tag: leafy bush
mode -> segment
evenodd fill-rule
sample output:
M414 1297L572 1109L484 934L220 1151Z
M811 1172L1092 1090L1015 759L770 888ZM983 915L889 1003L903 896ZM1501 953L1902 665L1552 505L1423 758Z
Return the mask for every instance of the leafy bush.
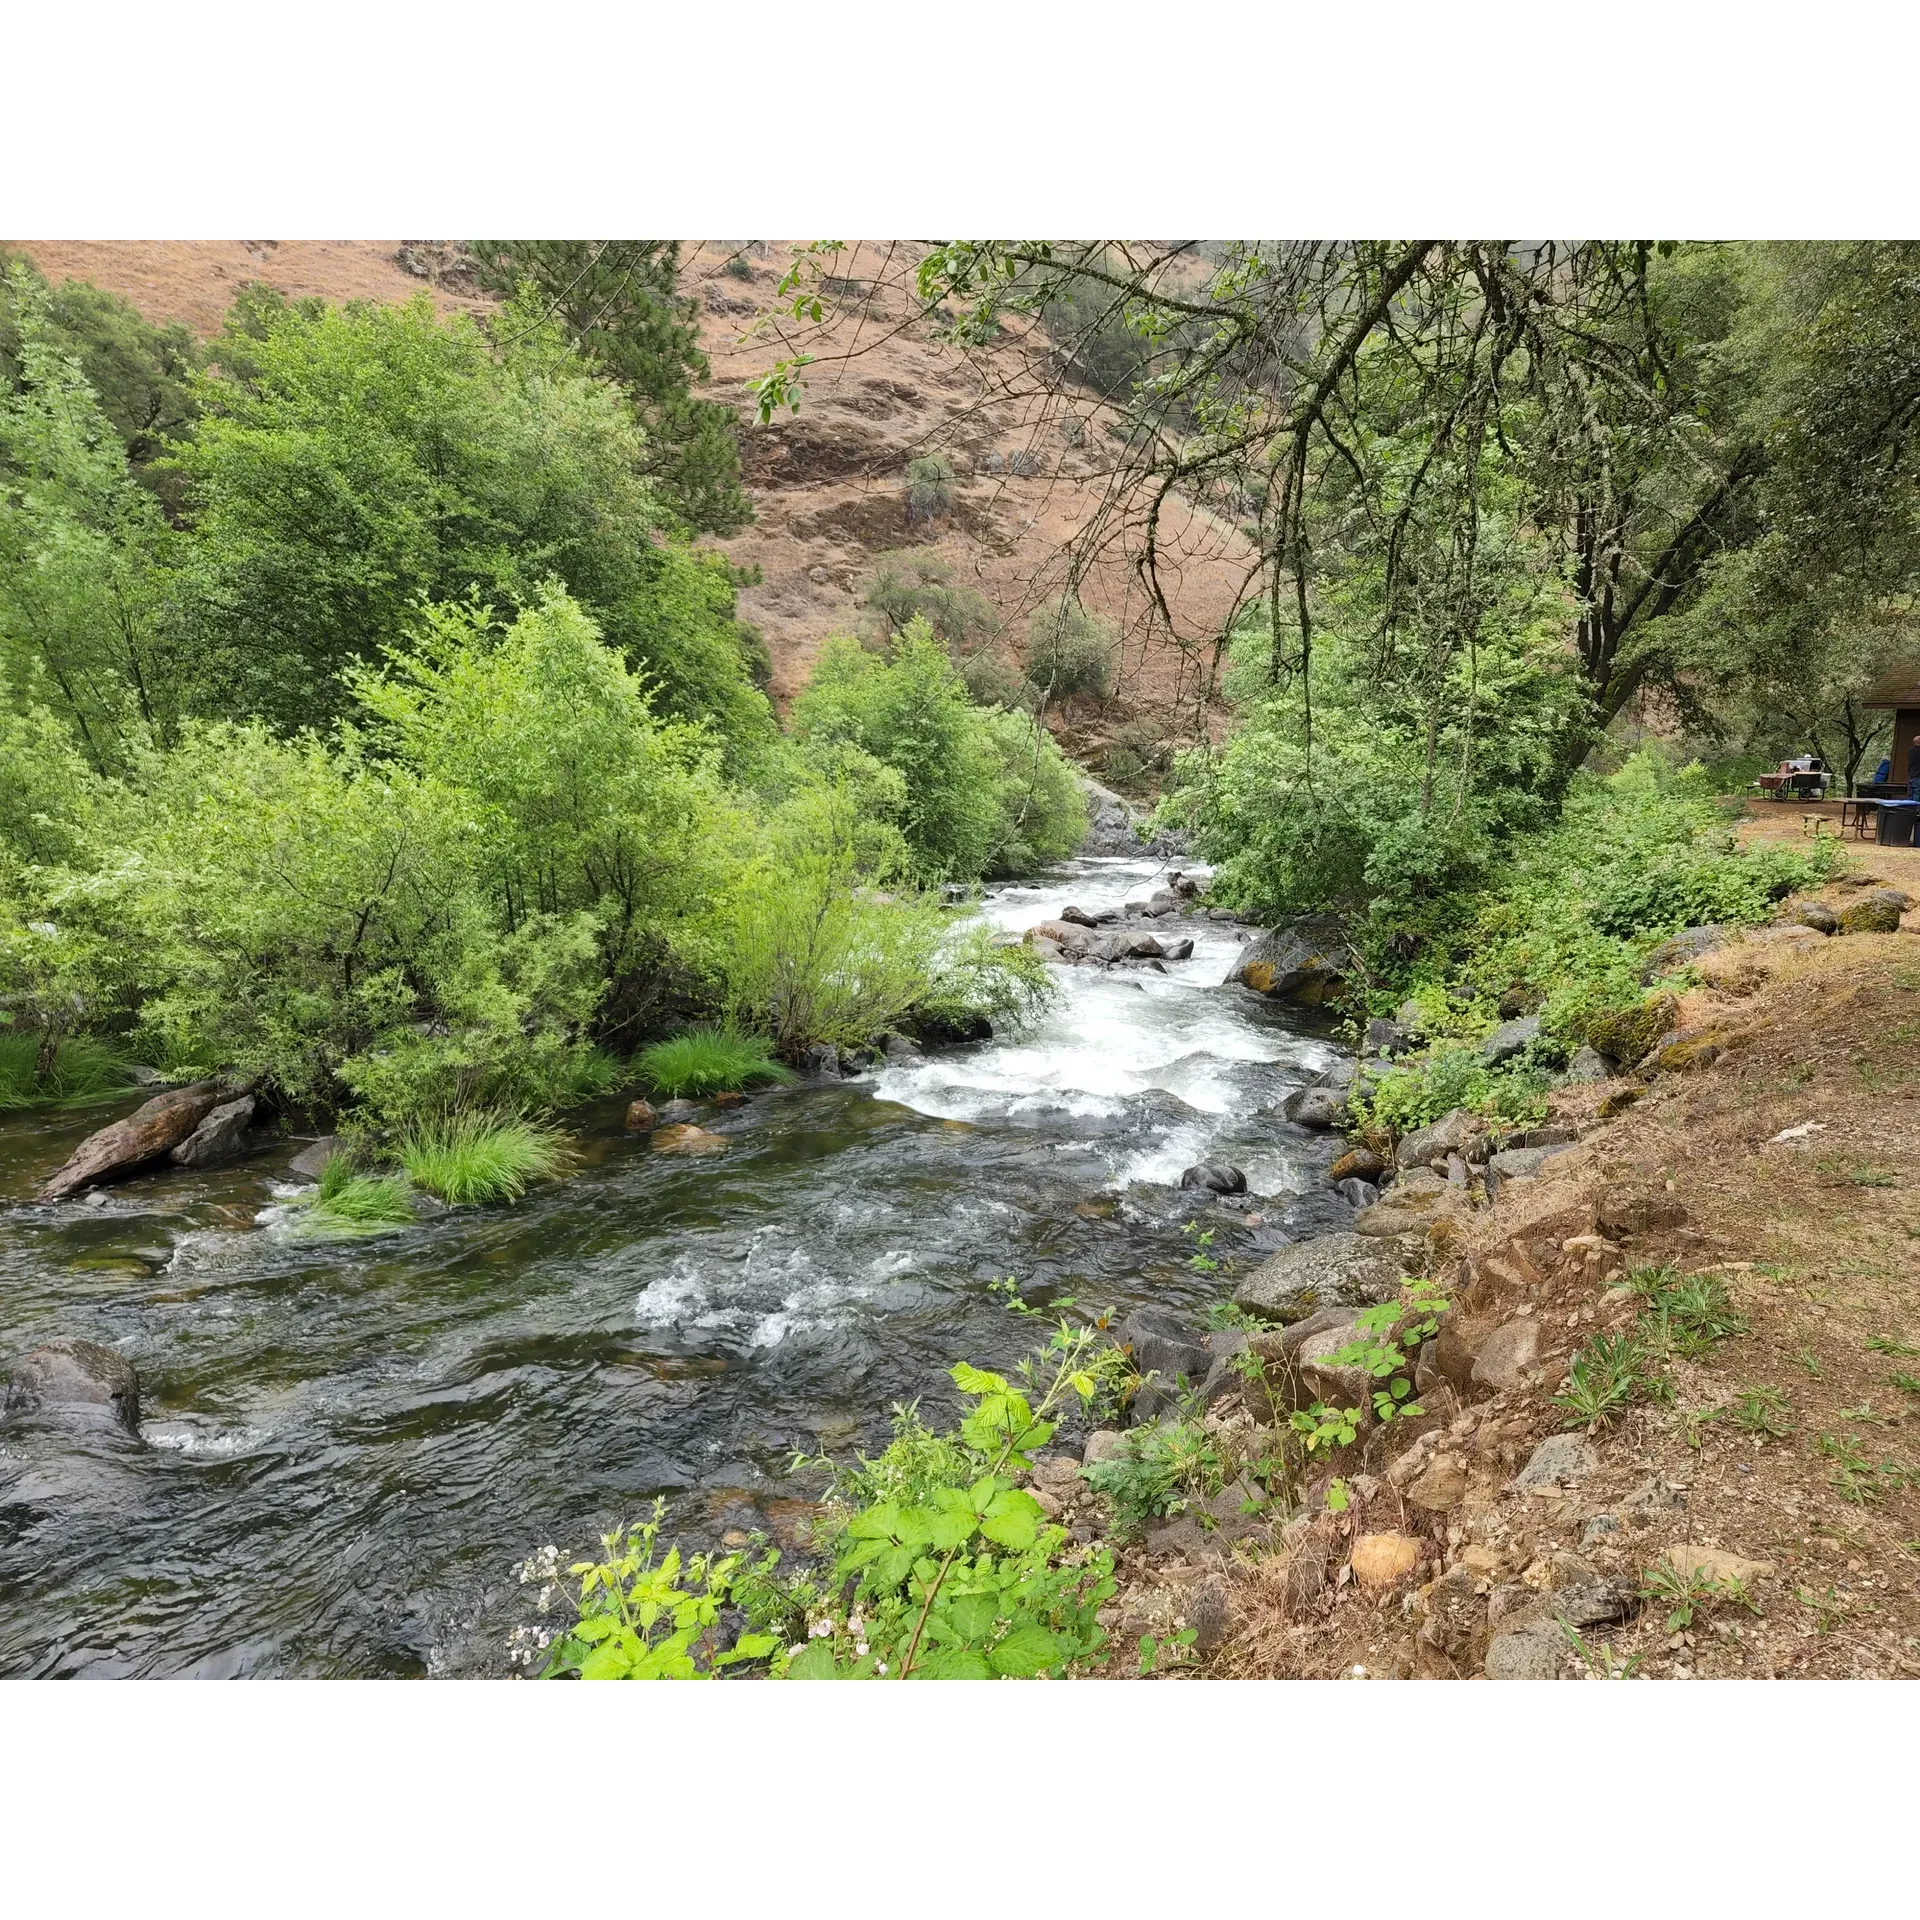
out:
M1517 1123L1544 1118L1549 1076L1542 1068L1521 1062L1487 1067L1478 1046L1442 1042L1421 1056L1366 1075L1355 1086L1351 1104L1364 1123L1401 1135L1435 1121L1456 1107Z
M961 1364L951 1372L968 1406L957 1433L934 1434L911 1407L895 1407L895 1438L882 1455L841 1473L819 1540L833 1562L826 1580L776 1581L773 1554L743 1571L737 1561L655 1559L661 1506L650 1526L608 1535L606 1561L580 1565L580 1625L555 1643L546 1673L594 1678L692 1678L736 1661L767 1658L774 1678L923 1679L1065 1676L1099 1654L1107 1641L1095 1615L1116 1590L1106 1550L1078 1548L1014 1479L1055 1433L1054 1415L1072 1396L1091 1403L1125 1362L1089 1329L1063 1325L1015 1379ZM715 1630L728 1598L745 1604L751 1626L792 1625L796 1600L804 1599L805 1639L785 1647L765 1631L750 1632L722 1653ZM522 1576L557 1583L557 1555L528 1562Z
M907 469L907 508L909 524L924 523L951 512L954 504L954 466L948 455L936 453L917 457L909 461Z
M468 1112L405 1134L396 1147L396 1156L413 1184L455 1206L517 1201L533 1181L556 1177L571 1161L566 1137L557 1130L516 1117Z
M876 556L874 577L866 592L866 606L876 615L885 636L904 633L916 618L924 619L948 650L957 655L968 655L996 632L999 622L991 603L978 590L955 584L952 565L934 555L912 550Z
M830 640L792 714L796 735L829 767L850 747L901 775L896 817L918 878L971 880L985 873L1029 871L1076 849L1085 833L1085 801L1077 779L1049 735L1022 712L977 708L924 618L916 615L893 643L890 659L880 661L849 640Z
M1221 1458L1208 1431L1196 1422L1176 1421L1164 1424L1133 1428L1124 1433L1115 1452L1096 1464L1083 1469L1083 1477L1105 1499L1112 1516L1114 1537L1122 1543L1138 1540L1151 1525L1179 1511L1190 1501L1204 1502L1220 1492L1225 1482Z
M1112 622L1087 612L1076 600L1066 599L1054 606L1036 610L1030 617L1026 673L1029 681L1052 697L1104 700L1113 688L1119 648L1118 633Z
M791 1073L770 1057L767 1042L760 1036L713 1028L687 1031L646 1047L635 1057L635 1065L650 1086L669 1097L698 1096L791 1080Z

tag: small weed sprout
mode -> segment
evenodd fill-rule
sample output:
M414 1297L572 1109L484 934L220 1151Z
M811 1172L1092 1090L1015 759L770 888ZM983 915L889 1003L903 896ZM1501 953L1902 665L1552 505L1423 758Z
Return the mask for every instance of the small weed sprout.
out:
M1585 1669L1584 1677L1599 1680L1625 1680L1634 1677L1642 1662L1641 1656L1635 1655L1622 1658L1609 1644L1589 1642L1571 1623L1563 1619L1560 1623L1563 1635L1571 1649L1581 1660Z
M1920 1347L1882 1335L1868 1336L1866 1344L1867 1351L1892 1357L1920 1357Z
M1721 1585L1698 1568L1683 1570L1664 1560L1643 1571L1639 1597L1668 1606L1666 1630L1669 1634L1684 1632L1692 1626L1697 1613L1704 1611L1721 1593Z
M1790 1408L1783 1395L1770 1386L1744 1388L1731 1411L1736 1426L1763 1442L1787 1437L1793 1429L1785 1417Z

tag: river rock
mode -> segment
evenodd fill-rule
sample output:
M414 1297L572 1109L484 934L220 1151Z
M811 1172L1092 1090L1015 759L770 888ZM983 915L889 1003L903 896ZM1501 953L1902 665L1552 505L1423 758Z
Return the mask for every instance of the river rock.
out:
M1582 1045L1572 1056L1566 1069L1565 1079L1575 1082L1598 1082L1613 1077L1614 1068L1607 1058L1590 1045Z
M136 1372L124 1358L109 1348L84 1339L60 1338L29 1352L12 1370L4 1403L7 1414L49 1417L79 1424L117 1424L129 1433L138 1433L139 1393Z
M1750 1587L1754 1581L1773 1573L1772 1563L1750 1559L1722 1549L1683 1542L1669 1547L1663 1557L1681 1577L1696 1576L1717 1582L1735 1581Z
M1414 1035L1395 1021L1376 1017L1368 1021L1362 1046L1369 1055L1392 1057L1408 1051L1414 1043Z
M318 1182L331 1160L343 1150L344 1144L339 1136L322 1136L305 1147L289 1161L287 1171L296 1178Z
M1193 956L1194 942L1190 937L1184 937L1163 944L1163 958L1176 962L1188 960Z
M625 1118L625 1129L630 1132L649 1132L659 1124L659 1114L651 1103L643 1099L635 1099L627 1108Z
M1902 910L1889 899L1876 892L1846 905L1838 914L1838 929L1842 934L1891 933L1899 930Z
M193 1168L214 1166L237 1157L243 1149L256 1108L255 1098L249 1094L212 1108L188 1136L169 1150L168 1158L176 1165Z
M1375 1183L1386 1169L1386 1161L1370 1147L1359 1145L1350 1148L1332 1163L1327 1172L1328 1183L1337 1187L1349 1177Z
M1838 917L1832 908L1819 901L1806 900L1790 902L1783 916L1785 924L1809 927L1824 935L1831 935L1838 931L1839 925Z
M830 1043L817 1042L807 1049L802 1062L802 1070L807 1074L820 1077L837 1076L841 1069L839 1050Z
M1125 1435L1116 1429L1099 1429L1088 1435L1082 1455L1083 1465L1096 1466L1121 1454L1125 1447Z
M1084 928L1093 928L1109 924L1117 920L1119 916L1116 910L1110 908L1094 913L1090 913L1076 905L1069 905L1061 909L1057 917L1057 921Z
M1523 1016L1503 1021L1483 1043L1481 1059L1488 1065L1498 1065L1516 1057L1541 1038L1542 1020L1536 1013Z
M1480 1345L1470 1376L1471 1383L1494 1392L1508 1391L1521 1385L1539 1358L1539 1326L1531 1317L1514 1320L1494 1330Z
M1678 997L1668 992L1654 995L1632 1007L1604 1012L1589 1019L1586 1038L1589 1045L1610 1060L1630 1068L1643 1058L1661 1036L1677 1025L1679 1009Z
M1181 1174L1180 1185L1182 1189L1200 1189L1219 1194L1238 1194L1247 1191L1246 1177L1241 1169L1222 1163L1191 1166Z
M1198 1386L1208 1375L1216 1359L1199 1334L1168 1309L1149 1307L1136 1310L1121 1323L1120 1333L1140 1374L1155 1374L1162 1391L1171 1391L1180 1378Z
M1338 1182L1334 1189L1356 1212L1368 1210L1378 1205L1381 1198L1380 1189L1369 1181L1356 1177L1349 1177Z
M162 1094L140 1106L133 1114L90 1135L42 1188L37 1198L43 1202L60 1200L157 1159L191 1134L212 1109L231 1097L231 1089L218 1080L204 1080Z
M1400 1255L1347 1231L1285 1247L1236 1282L1233 1299L1243 1311L1282 1321L1297 1321L1325 1307L1365 1307L1394 1296L1405 1270Z
M1321 1005L1344 990L1347 964L1345 945L1338 922L1328 917L1311 917L1262 934L1247 945L1226 980L1246 985L1269 997L1309 1005Z
M1344 1088L1315 1086L1300 1089L1288 1097L1280 1109L1284 1117L1301 1126L1317 1130L1332 1130L1345 1124L1349 1115L1349 1096Z
M673 1124L690 1122L702 1110L699 1102L684 1098L675 1098L667 1101L659 1108L655 1116L656 1122Z
M1444 1163L1448 1155L1458 1153L1467 1161L1485 1160L1489 1147L1485 1124L1463 1109L1455 1108L1435 1122L1404 1137L1395 1149L1396 1164L1403 1169L1423 1167L1436 1161Z
M684 1156L696 1156L722 1154L730 1150L730 1141L724 1136L690 1124L672 1124L660 1128L653 1133L650 1142L651 1151Z
M1567 1647L1563 1630L1552 1621L1537 1621L1513 1633L1497 1635L1489 1643L1483 1670L1489 1680L1561 1680Z

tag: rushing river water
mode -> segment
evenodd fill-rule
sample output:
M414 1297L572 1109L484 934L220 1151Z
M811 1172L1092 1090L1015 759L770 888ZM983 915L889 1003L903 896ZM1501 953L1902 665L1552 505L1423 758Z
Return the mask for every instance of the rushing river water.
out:
M1332 1047L1245 989L1223 986L1241 930L1190 918L1196 953L1165 971L1064 969L1058 1008L1032 1032L892 1063L865 1077L770 1092L703 1120L733 1142L726 1156L674 1160L624 1133L616 1101L579 1118L580 1172L512 1208L463 1212L371 1240L304 1244L269 1223L289 1149L210 1174L171 1173L111 1189L104 1205L33 1206L24 1197L107 1112L0 1123L0 1374L26 1350L61 1333L111 1344L138 1368L143 1398L142 1442L0 1424L0 1674L471 1674L504 1672L503 1641L525 1611L513 1564L548 1540L573 1549L662 1492L689 1536L791 1521L793 1452L848 1454L885 1438L889 1403L913 1396L944 1410L949 1363L1010 1361L1032 1337L986 1285L1014 1274L1031 1300L1195 1301L1219 1290L1188 1271L1183 1225L1204 1211L1220 1254L1240 1259L1334 1223L1340 1206L1319 1184L1328 1144L1279 1119L1278 1102L1333 1059ZM1019 930L1075 901L1090 910L1146 895L1160 870L1147 860L1082 860L1037 884L997 890L984 909L996 926ZM1181 1169L1204 1158L1239 1164L1255 1196L1238 1213L1176 1190Z

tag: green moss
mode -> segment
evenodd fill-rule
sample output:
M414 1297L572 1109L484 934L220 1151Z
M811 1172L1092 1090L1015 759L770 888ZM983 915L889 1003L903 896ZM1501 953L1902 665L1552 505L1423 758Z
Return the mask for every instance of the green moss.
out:
M1678 1019L1678 1001L1672 994L1656 994L1629 1008L1612 1010L1591 1016L1586 1023L1585 1039L1594 1049L1625 1066L1631 1066L1643 1059L1660 1036L1672 1030Z
M1900 930L1901 912L1891 901L1869 897L1853 902L1838 913L1839 930L1844 933L1891 933Z

